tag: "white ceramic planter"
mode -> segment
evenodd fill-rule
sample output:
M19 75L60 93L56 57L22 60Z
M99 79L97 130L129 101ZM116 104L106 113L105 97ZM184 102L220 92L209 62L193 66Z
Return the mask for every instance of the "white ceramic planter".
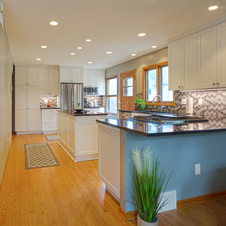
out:
M153 222L147 222L142 220L139 216L139 213L137 216L137 226L158 226L158 218L157 221L152 223Z

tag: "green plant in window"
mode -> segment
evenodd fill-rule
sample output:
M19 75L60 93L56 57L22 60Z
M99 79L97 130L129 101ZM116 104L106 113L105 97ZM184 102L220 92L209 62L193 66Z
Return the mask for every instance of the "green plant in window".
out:
M144 100L141 98L136 97L133 101L134 104L135 102L135 107L137 111L138 109L136 108L139 108L141 110L145 110L146 108L145 100Z

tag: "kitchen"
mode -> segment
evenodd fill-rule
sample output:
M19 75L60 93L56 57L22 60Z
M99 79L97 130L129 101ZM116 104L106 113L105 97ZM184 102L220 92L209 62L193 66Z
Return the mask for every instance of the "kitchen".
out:
M6 7L3 11L3 13L6 23L7 32L9 39L10 46L13 53L13 59L7 46L9 45L5 33L1 37L4 52L5 62L10 62L6 65L1 62L1 68L5 71L1 73L1 84L1 94L1 98L5 96L5 98L1 99L2 103L5 108L1 110L1 122L2 126L1 131L2 136L1 149L2 150L1 155L1 179L5 171L5 178L12 178L13 174L11 176L6 166L6 172L5 167L9 149L11 142L11 123L11 95L10 86L11 82L10 80L12 69L12 58L14 62L15 56L19 56L15 67L24 67L23 70L27 71L31 68L39 68L37 69L44 68L42 72L44 76L42 77L44 78L48 77L49 82L53 75L57 70L59 76L55 76L58 78L58 82L55 83L58 84L58 96L60 96L59 90L62 72L62 68L67 75L63 76L66 77L68 75L70 79L72 78L74 73L78 74L77 79L81 78L83 75L83 81L85 84L85 72L88 68L92 71L98 70L102 70L102 75L106 76L106 78L117 75L118 81L118 89L117 96L114 94L102 98L100 102L102 104L109 100L117 99L118 110L121 104L119 101L121 96L120 95L119 82L120 74L136 69L136 92L141 98L143 94L144 96L142 81L142 69L146 67L160 63L169 61L169 66L172 62L168 54L168 48L166 48L167 45L164 40L162 45L161 40L157 41L152 40L150 43L150 37L147 31L147 35L143 37L136 37L136 39L130 47L128 52L126 54L126 47L124 52L125 52L124 58L117 57L121 51L122 47L114 46L114 50L105 47L104 53L112 51L112 54L104 54L104 56L99 62L103 62L108 66L104 67L99 63L95 66L94 58L85 60L86 64L84 68L79 67L79 64L84 65L84 58L82 63L79 58L83 57L87 58L87 51L84 55L82 51L94 47L90 46L94 40L98 43L98 48L102 48L97 38L91 38L93 39L91 43L84 41L84 38L89 38L87 34L83 36L83 40L81 40L77 43L74 43L76 50L71 50L70 52L69 47L67 53L69 56L64 55L65 61L61 63L58 56L56 49L58 48L53 49L51 46L51 42L47 43L47 49L38 48L35 54L31 45L29 49L34 52L28 52L29 57L21 56L22 48L17 54L13 49L14 44L13 39L17 37L12 35L13 34L12 30L7 26L9 19L10 11L6 8L10 6L5 2ZM74 180L84 181L87 182L80 187L80 194L82 194L82 186L84 189L84 195L91 199L91 206L96 208L92 211L96 214L94 216L91 211L88 211L88 223L93 221L90 219L95 219L95 216L100 216L98 214L98 213L102 214L102 210L99 206L94 204L99 200L103 198L103 194L106 196L106 201L109 205L105 207L110 211L111 206L115 207L114 211L116 211L117 207L115 203L113 203L111 196L106 192L103 193L104 185L102 182L98 181L94 182L94 180L91 176L93 171L96 175L97 166L95 161L85 162L87 161L81 162L77 165L72 161L72 163L67 159L68 158L57 145L57 143L51 143L50 145L57 157L57 158L62 157L61 161L62 166L57 169L57 167L50 167L51 172L46 170L45 168L39 170L45 172L49 179L52 175L56 180L56 184L52 181L53 184L60 185L60 181L57 174L63 176L63 172L60 172L59 168L68 169L74 178L72 180L70 175L60 178L65 178L64 183L69 187L69 180L73 181ZM217 87L212 87L214 82L215 84L214 86L218 86L216 83L222 84L223 80L221 81L217 80L212 81L210 77L211 82L206 80L207 82L206 84L201 76L201 80L195 84L201 84L202 87L190 88L185 88L185 90L175 92L175 106L169 106L165 107L164 111L172 112L178 114L184 114L186 110L184 103L184 99L193 97L193 101L194 113L198 114L202 117L207 117L208 115L215 116L219 118L224 115L224 93L223 89L213 90L205 90L211 88L219 88ZM182 34L191 31L193 27L193 33L197 33L200 31L194 30L203 25L205 28L201 29L207 29L206 25L212 22L211 26L216 26L219 24L223 24L224 22L223 16L225 16L225 12L222 4L222 8L219 6L219 11L211 12L205 11L206 15L209 13L212 13L210 17L204 16L202 17L207 19L204 21L197 20L198 16L192 20L193 24L185 28L183 23L179 26L178 22L172 19L172 26L168 28L163 28L169 33L168 38L176 37L176 34ZM37 115L42 113L40 113L40 103L47 106L50 101L50 106L59 107L59 97L53 100L49 99L48 100L49 96L48 92L54 92L55 84L51 89L50 85L54 83L54 78L51 83L47 82L42 83L47 85L46 88L47 92L43 92L44 96L44 100L40 102L40 96L36 95L36 101L30 101L31 105L32 114L30 114L30 118L29 123L26 125L26 130L30 124L30 128L35 128L34 131L42 131L41 124L41 118ZM14 142L18 141L19 152L15 153L21 160L22 163L19 162L18 163L14 162L18 172L23 169L22 162L23 164L22 151L22 141L19 139L23 139L25 143L45 142L44 135L43 137L39 134L34 135L28 134L30 135L18 135L13 137L12 149L14 147ZM60 32L58 34L57 27L46 28L47 30L43 32L43 34L47 33L51 36L54 44L54 37L62 35L62 22L59 21L59 28ZM73 225L73 217L67 218L66 212L62 212L62 218L57 215L58 212L53 205L52 209L59 223L64 221L61 219L65 219L66 224ZM180 73L178 73L179 77L174 77L170 85L174 90L178 90L180 88L177 86L185 86ZM25 84L33 84L26 81L26 74L25 79L23 85L20 86L25 86L26 92L34 92L38 90L37 84L38 83L34 81L33 85L30 86ZM139 52L135 58L130 54L137 52L138 50L132 48L132 46L140 45L140 41L144 43L143 49L145 49L145 51L139 54ZM97 192L92 198L87 192L88 188L93 189L88 183L92 183L96 188ZM77 169L81 173L84 169L84 172L88 172L87 176L90 180L89 182L86 178L81 175L77 175L72 171ZM36 30L34 31L41 46L45 44L44 37L40 37ZM115 221L111 218L116 225L118 223L123 225L126 224L122 220L118 214ZM180 55L181 51L179 50L172 59L176 59L175 61L179 62L182 58ZM53 57L45 60L46 51L51 50L53 53ZM179 9L183 8L185 13L186 12L195 13L185 4L184 8L180 5ZM99 221L99 225L109 225L106 223L106 219L103 215L101 220ZM169 31L175 23L178 25L177 29L174 33L170 33ZM67 190L64 186L60 188L60 194L67 194ZM157 100L157 106L149 107L152 111L152 108L159 110L160 100ZM24 109L16 109L21 112L26 110L28 114L30 106L25 106ZM64 41L73 43L72 37L65 37ZM7 187L1 186L1 193L6 194ZM145 30L145 26L136 30L140 30L137 33L147 30L147 23ZM23 183L19 181L19 176L15 176L15 181L16 181L23 186ZM80 225L85 224L85 220L80 216ZM105 77L102 83L107 90L107 85L108 78L105 84ZM116 24L121 21L125 17L115 19ZM41 6L35 5L37 11L37 12L44 9L39 7ZM37 184L39 189L43 189L38 181L34 179ZM52 203L55 198L51 196L47 199ZM72 204L68 204L71 208L74 207L78 213L77 207ZM113 36L113 33L109 32L113 40L119 39ZM78 49L76 48L82 45L79 43L83 43L84 45L83 49ZM201 74L205 74L209 72L209 68L205 71L202 71ZM60 200L61 207L68 208ZM42 58L41 62L35 61L38 57ZM80 202L81 208L84 208L85 203ZM8 221L4 218L2 222L11 222L7 217ZM204 89L203 91L193 91L199 88ZM59 42L57 43L60 47L65 45ZM191 89L194 90L190 92L186 92L186 89ZM31 179L28 172L23 172ZM61 10L56 10L60 16L61 14ZM111 7L115 8L117 6L112 3ZM208 56L205 51L202 57ZM35 219L31 215L30 222ZM96 219L94 224L98 225L98 220ZM157 45L156 49L150 48L155 45ZM178 44L176 49L180 49L180 44ZM7 77L2 76L4 73L9 76ZM38 130L36 130L36 125L40 126ZM41 178L38 172L37 174L37 178ZM43 224L49 225L47 220ZM188 13L184 15L189 19ZM171 39L172 43L178 41ZM90 14L93 15L93 11L89 11ZM20 18L18 14L13 16ZM100 18L99 23L104 22ZM89 81L85 87L89 87ZM66 161L68 165L62 165ZM53 187L51 187L51 191L55 191ZM45 211L51 211L48 207ZM214 24L213 21L218 21L218 23ZM219 106L216 103L216 99L218 100ZM15 194L15 191L12 191L10 187L10 191ZM28 38L25 37L24 40L28 41ZM183 66L181 62L181 68L184 68L184 64ZM25 184L31 182L27 182L24 178ZM29 196L31 199L32 195L30 192ZM94 50L98 53L101 50ZM41 216L39 211L37 216ZM28 94L25 99L30 97ZM36 119L40 118L39 123ZM24 21L26 26L28 22ZM18 28L15 28L15 31L18 31ZM200 6L199 10L201 10L201 2ZM61 53L65 53L64 49ZM34 69L32 73L36 73ZM46 179L42 179L47 183ZM34 187L34 191L38 190ZM75 52L75 55L70 54ZM48 109L44 109L46 110L41 111L48 111ZM50 20L46 18L47 22ZM132 35L130 32L129 34L131 37ZM86 62L93 62L90 64ZM218 120L217 123L221 125ZM0 197L4 199L3 195ZM213 74L212 72L210 69L210 73ZM49 127L46 123L45 126ZM74 167L71 163L75 164ZM205 6L204 2L202 6ZM170 7L167 4L166 7ZM33 40L36 40L35 36ZM70 59L66 58L70 56ZM78 62L75 65L74 62ZM211 69L213 68L211 63ZM96 88L96 85L92 86ZM53 130L54 133L57 130ZM77 167L83 167L80 169ZM90 178L88 175L90 172ZM40 192L40 198L42 195ZM52 216L50 220L53 220ZM106 34L107 30L104 31ZM96 10L95 6L91 5L95 8ZM134 4L134 9L136 8ZM152 34L154 40L154 35ZM178 68L176 64L175 67ZM33 11L34 14L36 11ZM158 20L161 22L161 19ZM44 204L47 205L47 202ZM170 15L168 15L171 19ZM173 74L177 74L176 72ZM21 79L18 81L22 81ZM65 197L69 202L69 200ZM178 11L175 12L179 13ZM92 73L95 74L96 72Z

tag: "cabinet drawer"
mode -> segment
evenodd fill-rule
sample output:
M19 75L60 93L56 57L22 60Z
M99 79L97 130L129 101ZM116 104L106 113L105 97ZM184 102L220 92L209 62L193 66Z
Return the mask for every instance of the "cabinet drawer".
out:
M45 115L43 116L42 117L42 122L53 122L51 121L56 122L57 122L57 116L53 115Z
M53 110L42 110L42 115L57 115L57 110L55 109L51 109Z
M48 131L57 130L57 123L53 124L49 123L51 124L42 124L42 131Z

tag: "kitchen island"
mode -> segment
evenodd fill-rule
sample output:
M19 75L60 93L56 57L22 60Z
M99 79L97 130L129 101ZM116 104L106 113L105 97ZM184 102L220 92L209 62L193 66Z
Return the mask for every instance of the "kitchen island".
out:
M78 113L72 114L65 112L61 111L57 111L57 119L58 129L57 136L58 134L59 143L68 154L75 162L79 161L92 160L98 158L98 127L96 121L98 119L107 119L107 114L90 111L88 111L85 113Z
M176 208L176 201L226 190L226 182L225 178L226 172L226 150L225 146L226 134L226 119L210 119L209 122L188 124L184 125L168 125L146 122L137 121L133 119L106 119L102 120L97 120L99 128L99 175L102 181L106 184L106 188L120 203L120 208L125 214L135 209L130 202L130 193L132 189L131 180L132 182L131 171L131 151L135 148L142 149L149 146L154 155L158 157L162 165L171 176L166 191L170 200L169 204L165 210ZM195 164L200 164L201 168L201 174L195 176Z

